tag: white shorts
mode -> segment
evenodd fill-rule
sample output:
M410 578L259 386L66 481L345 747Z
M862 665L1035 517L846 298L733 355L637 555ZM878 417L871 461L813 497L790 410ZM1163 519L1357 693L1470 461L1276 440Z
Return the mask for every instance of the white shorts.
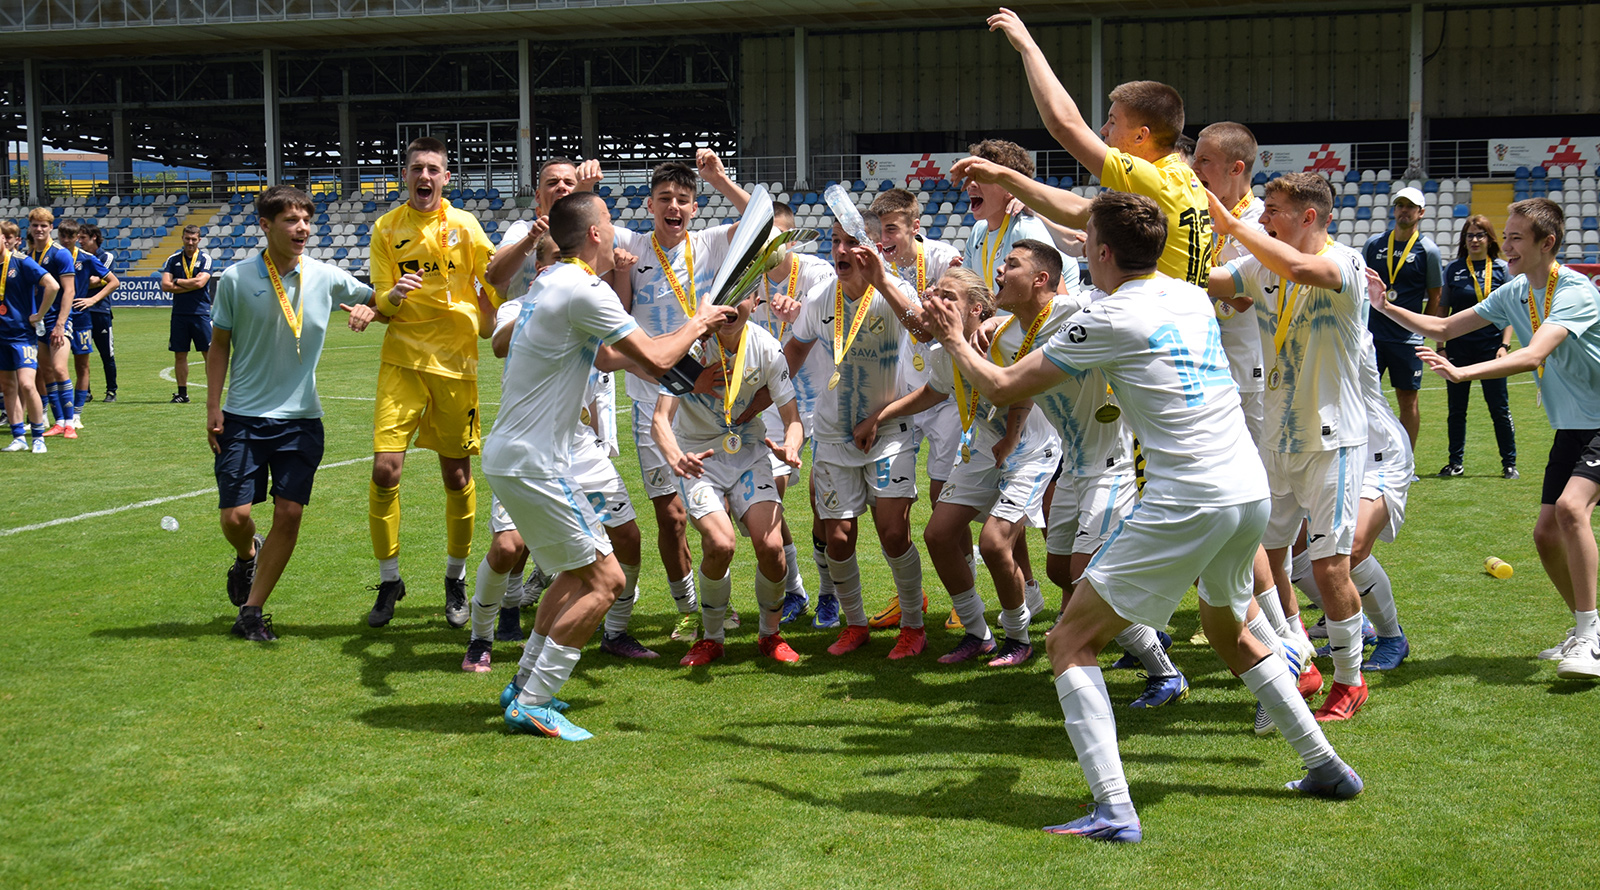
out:
M1408 493L1414 467L1404 451L1391 451L1378 453L1367 453L1360 495L1361 500L1376 500L1381 497L1385 502L1389 522L1379 534L1379 540L1390 543L1394 542L1403 524Z
M1054 497L1049 509L1048 530L1046 535L1047 553L1053 555L1092 554L1105 544L1116 527L1132 510L1137 500L1135 481L1130 467L1126 473L1104 473L1093 476L1080 476L1064 473L1057 479Z
M870 504L881 498L900 498L913 499L917 498L916 475L917 454L907 435L878 440L871 451L865 455L853 445L813 442L812 482L815 490L815 510L818 518L835 520L855 518L866 513Z
M767 437L777 444L783 444L785 433L785 427L776 406L771 406L761 413ZM762 443L750 443L757 445L766 453L773 478L785 477L795 472L795 468L786 463ZM804 444L802 439L802 450Z
M1199 577L1202 598L1210 606L1229 609L1242 625L1253 596L1253 561L1271 510L1268 500L1222 507L1177 506L1140 502L1091 561L1084 575L1112 608L1129 622L1164 628L1194 580Z
M594 404L596 410L595 423L600 437L604 442L609 457L616 457L619 453L619 447L616 414L616 373L600 373L601 384L597 387Z
M958 459L941 491L939 502L971 507L981 513L1013 523L1025 520L1033 527L1044 528L1044 497L1058 462L1057 450L1052 447L1032 455L1008 458L1004 467L995 467L987 448L975 448L971 461L962 462Z
M677 494L676 476L653 439L652 420L657 399L651 396L648 400L637 398L633 401L631 418L633 435L640 467L640 473L649 500Z
M1241 404L1246 420L1246 425L1252 440L1259 450L1264 424L1264 391L1246 392L1240 391Z
M1307 521L1307 551L1313 560L1351 553L1357 522L1364 446L1346 446L1335 450L1301 453L1265 452L1263 456L1271 491L1272 513L1262 544L1269 549L1288 548L1297 539L1302 520Z
M586 496L567 480L492 475L488 477L497 500L521 534L535 563L549 575L594 563L599 555L611 554L612 547L595 512L589 505Z
M636 519L636 514L622 478L611 461L603 456L598 449L606 447L602 445L591 451L588 457L573 460L568 476L575 481L597 513L605 527L612 528L624 525Z
M780 502L766 455L772 453L763 445L758 449L747 443L733 456L718 449L703 462L704 473L699 478L675 477L690 517L699 519L716 512L728 511L734 519L741 519L752 504L763 502Z
M953 399L947 399L937 405L913 417L914 440L919 444L926 438L929 447L926 469L929 479L941 481L949 479L954 466L959 458L960 430L959 411Z

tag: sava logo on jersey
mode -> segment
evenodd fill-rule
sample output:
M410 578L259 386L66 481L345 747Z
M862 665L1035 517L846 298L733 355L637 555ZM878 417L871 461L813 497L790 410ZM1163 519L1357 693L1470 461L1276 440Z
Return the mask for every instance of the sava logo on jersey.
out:
M411 273L423 274L424 275L439 272L438 262L430 261L407 260L396 263L400 275ZM455 271L455 266L453 262L449 262L447 268L451 272Z

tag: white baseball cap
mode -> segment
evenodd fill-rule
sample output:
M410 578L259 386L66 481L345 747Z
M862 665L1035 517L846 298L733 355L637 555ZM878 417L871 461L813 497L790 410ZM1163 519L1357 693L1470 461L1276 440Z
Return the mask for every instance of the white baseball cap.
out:
M1395 203L1403 199L1409 201L1420 208L1424 208L1426 205L1425 197L1421 191L1414 187L1405 187L1394 193L1391 199L1391 204Z

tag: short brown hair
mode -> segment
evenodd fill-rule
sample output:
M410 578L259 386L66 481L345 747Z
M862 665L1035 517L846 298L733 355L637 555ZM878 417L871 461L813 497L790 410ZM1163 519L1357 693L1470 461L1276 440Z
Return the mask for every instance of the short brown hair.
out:
M78 222L71 218L63 218L57 222L57 234L58 240L70 247L75 245L71 242L75 242L81 228Z
M103 243L103 235L100 229L95 223L83 224L80 230L80 236L89 238L97 247Z
M1265 186L1265 195L1280 194L1301 210L1311 206L1317 210L1319 219L1325 222L1331 215L1333 196L1329 182L1319 174L1311 172L1292 172L1268 181Z
M1498 239L1494 232L1492 223L1487 216L1480 214L1473 214L1464 219L1460 232L1458 247L1458 258L1466 259L1469 254L1466 235L1469 229L1474 226L1481 228L1486 234L1488 256L1493 260L1499 259L1501 251Z
M1259 145L1252 132L1244 125L1229 121L1212 123L1200 131L1198 139L1210 139L1218 148L1229 163L1243 161L1245 165L1244 173L1247 177L1252 173Z
M987 139L969 146L969 154L1004 166L1031 178L1035 172L1035 166L1028 154L1020 145L1010 141L995 139Z
M922 214L922 206L920 201L911 191L901 188L893 188L879 194L872 202L871 209L882 217L892 214L904 214L912 221L919 219Z
M41 207L36 207L29 212L28 219L30 223L42 221L53 224L55 220L54 214L49 208Z
M650 191L652 195L661 184L669 184L683 187L689 190L692 195L697 193L699 181L697 172L693 166L680 161L668 161L659 165L652 171Z
M192 234L197 235L201 235L201 228L197 225L185 225L181 234L186 235ZM267 193L263 192L262 195L258 195L257 203L258 215L262 196Z
M773 206L774 224L793 226L795 217L792 207L786 203L782 202L774 202Z
M448 153L447 148L441 140L431 136L421 136L414 139L408 144L404 153L404 165L408 167L415 153L435 153L444 157L448 165Z
M578 164L571 159L563 156L558 156L547 159L540 164L537 170L535 178L535 184L542 182L544 172L554 166L572 166L575 170Z
M9 219L0 219L0 236L11 237L20 237L20 228L16 223Z
M1035 239L1027 238L1013 242L1012 251L1022 250L1038 270L1045 271L1048 275L1048 283L1052 290L1058 287L1063 267L1063 263L1061 255L1054 246Z
M1148 128L1158 147L1173 149L1185 125L1185 112L1180 94L1172 87L1156 81L1132 81L1120 85L1110 92L1109 97L1113 103L1119 104L1137 123Z
M1522 200L1509 205L1509 213L1522 216L1530 222L1536 240L1542 243L1546 237L1554 235L1555 239L1554 249L1558 249L1563 245L1565 229L1562 208L1547 198L1540 197Z
M1090 217L1095 227L1099 241L1111 247L1116 264L1122 271L1137 271L1154 268L1164 250L1168 231L1166 216L1153 200L1143 195L1116 191L1105 191L1092 200L1090 207Z
M284 185L278 185L270 188L259 194L255 203L256 212L259 217L269 220L275 219L286 210L293 209L302 210L315 217L315 206L311 198L300 189ZM190 227L185 227L186 235Z
M592 192L574 192L554 202L551 209L548 235L557 245L563 253L575 252L582 244L590 228L599 224L609 216L602 198Z
M980 307L982 317L986 318L993 314L995 307L995 295L990 286L979 273L964 267L957 267L946 270L939 279L949 278L955 281L969 303Z

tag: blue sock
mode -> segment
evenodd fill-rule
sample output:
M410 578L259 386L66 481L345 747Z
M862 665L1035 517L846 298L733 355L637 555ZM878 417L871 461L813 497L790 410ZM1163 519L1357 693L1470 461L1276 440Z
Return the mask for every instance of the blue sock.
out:
M87 401L91 391L87 389L76 389L74 392L74 405L76 413L81 413L81 409Z
M57 384L65 422L71 422L75 416L74 405L74 398L71 381L58 381Z
M21 438L25 435L26 429L26 423L10 423L11 434L14 439Z
M31 435L34 440L41 440L44 436L46 430L45 425L41 423L42 424L31 424Z
M46 388L45 397L55 420L58 424L63 417L59 390L55 382L46 383Z

